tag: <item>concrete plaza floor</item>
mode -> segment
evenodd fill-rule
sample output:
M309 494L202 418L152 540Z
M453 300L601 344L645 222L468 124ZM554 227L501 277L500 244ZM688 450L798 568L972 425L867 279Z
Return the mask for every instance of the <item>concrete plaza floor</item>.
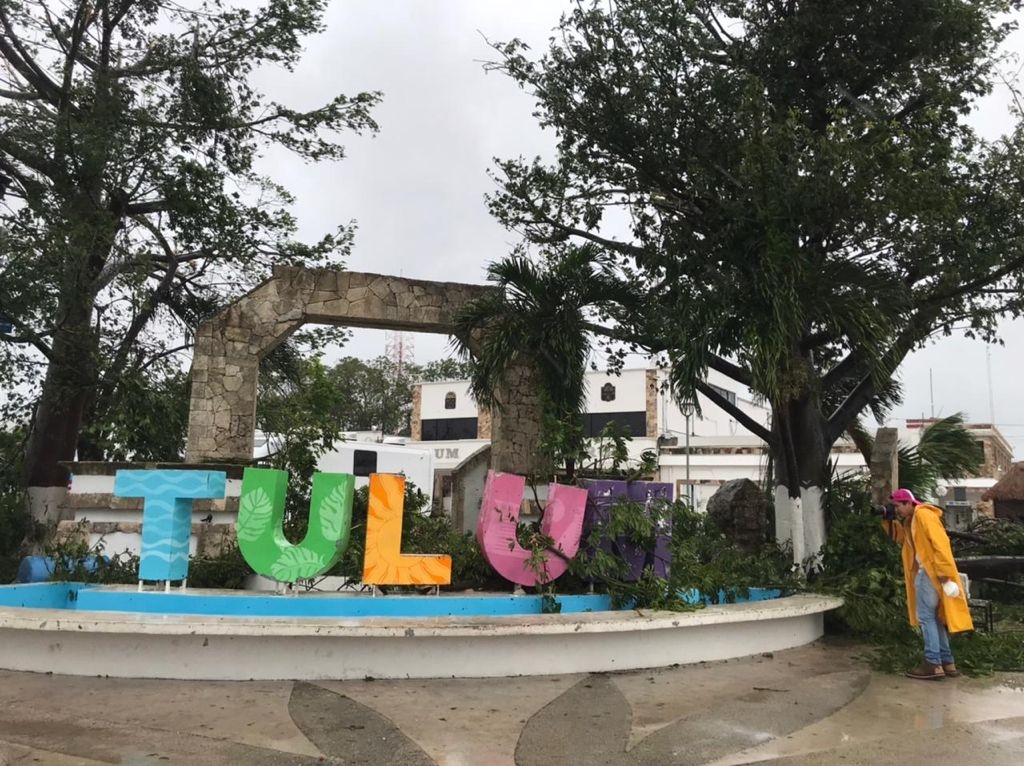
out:
M0 671L0 764L52 764L56 766L107 764L375 764L402 766L584 766L699 764L718 766L762 762L792 766L816 764L898 764L1016 766L1024 762L1024 673L923 682L872 672L857 647L817 644L772 655L715 663L622 673L469 680L305 682L185 682L61 676Z

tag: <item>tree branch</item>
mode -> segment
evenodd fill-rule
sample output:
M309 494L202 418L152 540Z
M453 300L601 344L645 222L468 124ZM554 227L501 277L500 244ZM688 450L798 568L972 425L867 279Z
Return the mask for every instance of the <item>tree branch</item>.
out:
M911 318L907 326L890 347L880 358L882 366L880 370L868 370L860 379L854 388L828 419L827 432L830 444L838 439L875 395L875 380L881 377L890 378L913 347L932 325L939 313L939 307L933 307L928 313L921 310ZM853 352L828 374L833 375L840 367L846 367L846 373L856 370L855 364L863 364L863 357L856 357Z
M25 101L34 101L43 100L40 95L21 91L16 91L12 90L0 89L0 97L12 100Z
M1024 255L1021 255L1000 268L984 276L971 281L957 285L956 289L944 294L933 294L924 299L921 305L928 306L947 302L955 298L961 297L993 283L1015 271L1024 267Z
M0 53L25 79L36 91L39 96L55 106L60 105L63 92L57 84L50 79L23 47L2 5L0 5L0 24L5 34L0 36Z
M171 208L171 204L169 200L163 199L128 204L125 209L128 216L142 216L157 213L168 212Z
M698 381L695 386L698 391L738 421L741 425L770 446L774 446L774 438L770 431L741 410L727 399L716 391L707 383L703 381Z
M708 367L717 371L725 375L734 381L749 388L753 385L753 380L749 371L717 355L708 353Z
M44 340L45 335L40 335L14 317L5 315L10 323L21 330L20 334L14 335L5 335L1 336L4 342L22 345L30 345L40 352L49 361L51 354L51 348Z
M48 178L53 179L56 174L56 169L46 158L26 152L23 147L12 141L4 133L0 133L0 153L8 155L16 161Z
M570 236L575 236L615 251L636 257L648 256L648 250L630 244L604 238L587 231L563 225L545 216L540 216L539 220L529 221L520 221L524 225L546 225L558 230L559 234L548 237L534 236L530 238L539 244L549 244L561 242Z

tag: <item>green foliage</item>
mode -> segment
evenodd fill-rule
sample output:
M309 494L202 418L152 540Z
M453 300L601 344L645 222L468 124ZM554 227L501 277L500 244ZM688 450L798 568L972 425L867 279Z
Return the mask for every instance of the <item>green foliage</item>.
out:
M979 536L981 540L957 538L952 541L956 557L989 555L1006 556L1024 556L1024 524L1014 520L982 517L969 524L967 531L970 535Z
M823 503L827 522L831 525L838 519L852 513L865 513L871 510L870 485L868 474L864 471L838 473L835 469L834 464L830 474L830 480L824 490Z
M605 424L597 438L591 446L591 450L593 454L592 463L584 467L606 475L618 475L629 460L629 444L631 440L630 429L615 422L611 421Z
M443 358L445 359L431 361L421 366L417 365L413 366L409 376L421 382L457 381L470 379L473 371L473 364L469 361L452 358Z
M102 584L133 584L138 583L139 557L127 551L113 554L107 554L105 543L102 539L91 545L85 541L84 527L80 534L53 541L45 547L44 554L54 560L54 570L50 580ZM244 580L254 572L244 560L237 546L232 547L216 556L191 557L188 571L188 586L194 588L214 588L241 589L245 587Z
M52 541L44 547L44 554L55 562L51 581L61 581L103 584L126 584L138 582L139 557L127 551L111 554L106 553L105 544L102 538L94 544L88 544L83 526L77 534L68 536L62 539Z
M252 568L248 565L237 546L232 547L216 556L195 556L190 559L188 573L188 584L190 588L244 589L246 578L253 574Z
M629 447L632 440L628 426L622 426L612 420L607 423L595 438L585 439L582 418L572 416L559 418L546 411L542 415L541 430L537 450L545 459L544 474L562 477L569 481L579 477L621 478L627 480L634 480L652 475L657 467L658 454L652 450L644 450L637 461L630 458Z
M414 365L399 365L386 357L379 357L368 362L352 357L344 357L328 373L331 383L337 389L336 400L330 412L342 430L373 430L383 434L409 434L412 405L412 387L418 376L419 368Z
M938 420L924 428L916 447L901 445L898 454L898 473L900 486L912 488L920 498L934 497L938 485L943 482L975 475L983 463L983 456L972 434L964 427L962 415L957 414ZM839 473L832 462L823 501L826 511L826 519L831 522L849 513L867 513L871 508L870 475L865 471ZM864 460L870 463L874 440L857 423L853 437L864 447Z
M38 536L39 532L28 511L24 492L19 488L20 458L24 434L21 430L11 431L0 431L0 584L10 582L15 578L21 558L28 552L27 544Z
M575 469L574 458L582 449L583 432L573 425L583 411L586 393L585 370L590 347L588 336L592 306L604 303L623 289L613 274L611 260L595 248L585 245L563 249L560 258L537 263L521 251L488 267L488 279L499 286L464 308L456 319L453 346L467 359L472 360L471 389L478 403L500 408L499 389L515 366L526 368L541 398L544 423L553 430L546 437L545 449L552 458L563 459L570 478Z
M442 516L425 515L426 497L412 482L406 481L402 525L402 549L403 553L444 554L452 556L452 580L450 588L454 590L492 588L504 590L508 584L497 575L485 560L473 535L452 530L450 519ZM347 577L357 582L362 580L365 548L365 536L368 507L368 486L355 490L353 503L352 526L349 545L339 562L328 574ZM289 538L298 533L294 529L289 531Z
M757 553L750 555L743 552L726 537L708 515L692 509L679 501L673 505L672 561L671 584L678 590L695 589L714 601L718 600L720 591L724 591L726 600L731 601L751 587L776 588L788 590L800 587L800 582L792 572L790 552L771 543L765 543Z
M798 582L789 572L789 558L786 551L767 545L755 555L745 554L729 541L706 514L698 513L680 501L651 506L649 511L635 501L622 500L612 506L606 523L594 527L582 542L580 552L569 567L576 586L593 581L609 593L616 605L630 604L638 608L681 610L693 608L685 599L694 589L715 603L721 598L728 602L746 596L750 587L791 589L798 586ZM670 520L672 525L670 573L668 579L655 576L648 567L637 581L626 580L630 568L624 560L601 549L600 540L625 538L639 550L653 552L658 534ZM571 579L558 585L563 588L574 584Z
M1013 25L1004 14L1017 5L1009 0L932 2L899 0L781 3L755 1L591 0L568 10L540 54L519 40L495 44L497 68L535 99L538 119L559 137L553 163L521 158L497 162L490 212L527 243L490 272L501 292L467 329L482 330L495 317L493 336L481 331L479 358L506 359L529 345L503 327L547 316L565 361L583 356L588 332L611 344L609 354L638 350L668 356L674 395L699 407L698 393L720 406L769 444L780 484L825 486L827 450L865 408L898 396L891 378L906 355L935 336L967 325L967 335L994 339L998 317L1019 315L1024 305L1024 188L1024 126L1017 106L1008 135L986 142L964 118L999 79L999 49ZM756 423L705 384L711 368L764 397L773 410L771 430ZM575 291L572 271L584 278L589 270L616 287L610 290ZM523 250L531 246L540 267L521 280ZM498 380L487 362L477 374ZM556 311L572 312L559 327ZM535 337L532 348L543 349L545 337Z
M339 95L303 111L271 100L253 86L252 74L260 67L296 67L307 36L323 31L324 0L272 0L254 8L213 0L186 4L65 2L0 0L0 18L7 43L0 52L7 77L0 95L0 171L11 181L0 214L0 308L15 330L0 336L0 386L13 392L0 410L3 421L32 425L24 470L33 486L60 486L65 474L58 460L107 459L114 455L177 457L183 413L181 368L199 322L260 283L275 265L336 266L351 247L352 227L343 226L312 243L299 243L289 193L258 170L259 158L272 148L287 148L300 161L341 160L340 133L377 130L369 112L380 94ZM154 422L167 417L163 434Z
M312 478L319 456L332 448L339 435L340 429L335 413L341 405L344 395L319 359L294 359L285 368L266 365L261 381L262 393L257 405L257 424L269 438L270 454L263 460L272 467L288 471L289 477L286 505L286 518L308 513Z
M14 581L21 558L27 553L25 542L34 529L27 509L24 495L17 490L5 488L0 490L0 584Z
M972 435L963 426L963 418L959 413L936 421L923 430L918 444L913 447L901 446L898 455L898 472L901 486L914 488L919 497L934 497L939 483L944 479L957 479L977 475L984 462L983 451Z
M895 545L884 532L879 517L867 512L854 512L835 517L822 557L824 568L814 587L841 595L845 604L833 615L838 627L859 637L875 641L908 641L914 636L908 624L905 588L899 546Z
M890 672L901 672L921 661L922 637L909 624L900 548L885 534L878 517L868 513L850 513L836 518L823 554L824 570L812 586L816 589L841 596L845 605L829 616L828 630L854 636L874 647L873 662L877 668ZM951 636L951 643L959 670L972 675L984 674L996 671L1024 671L1024 625L1017 623L1013 606L996 604L997 614L1005 611L992 634L977 631ZM1001 540L985 552L1004 553Z
M540 434L537 446L537 452L543 458L544 466L542 472L549 476L567 474L570 466L575 470L575 466L586 463L588 452L581 417L558 417L546 407L542 411Z
M145 370L125 370L118 381L116 394L117 404L85 424L80 435L80 458L85 459L100 459L112 461L158 461L177 462L184 453L187 425L190 383L187 376L181 370L158 365Z

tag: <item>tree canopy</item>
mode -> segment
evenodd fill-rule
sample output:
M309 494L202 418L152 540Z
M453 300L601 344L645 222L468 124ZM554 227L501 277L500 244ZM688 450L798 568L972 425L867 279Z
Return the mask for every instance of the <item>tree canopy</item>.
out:
M0 337L0 385L9 392L7 420L31 421L24 472L29 486L59 486L67 479L59 463L79 451L102 458L119 438L114 409L156 385L176 385L181 364L174 355L188 347L196 324L267 276L272 263L292 263L312 266L336 264L351 244L351 229L345 226L310 245L296 241L290 194L259 171L259 156L269 145L290 149L299 161L339 160L343 155L339 132L376 130L369 111L378 94L338 95L325 104L300 109L272 101L253 86L251 76L258 66L296 67L305 37L320 32L326 0L269 0L261 6L237 7L219 0L184 5L147 0L0 0L0 174L7 190L0 211L0 311L12 329ZM30 386L46 369L40 390Z
M536 99L536 116L558 135L556 159L499 161L490 208L499 221L524 235L544 269L577 257L581 244L614 259L619 290L589 305L593 334L668 357L675 397L695 405L700 392L768 443L783 496L795 499L826 481L828 450L866 407L893 396L892 379L902 359L932 336L964 327L970 335L994 340L999 316L1020 314L1024 271L1024 129L1019 108L1013 108L1014 126L997 141L981 138L965 118L1000 76L1000 45L1013 26L1006 13L1021 6L1016 0L779 0L605 0L579 3L565 17L540 56L519 40L494 45L501 59L493 63ZM764 397L773 410L770 429L752 421L703 382L708 369L717 370ZM808 553L821 545L820 503L811 498L815 516L806 529Z

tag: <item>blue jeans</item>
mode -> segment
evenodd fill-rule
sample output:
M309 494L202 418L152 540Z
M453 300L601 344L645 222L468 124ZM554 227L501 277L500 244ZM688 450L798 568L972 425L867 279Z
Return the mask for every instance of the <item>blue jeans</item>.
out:
M949 642L949 636L945 626L937 618L939 596L925 570L921 567L915 576L916 604L917 617L923 636L925 661L933 665L954 663Z

